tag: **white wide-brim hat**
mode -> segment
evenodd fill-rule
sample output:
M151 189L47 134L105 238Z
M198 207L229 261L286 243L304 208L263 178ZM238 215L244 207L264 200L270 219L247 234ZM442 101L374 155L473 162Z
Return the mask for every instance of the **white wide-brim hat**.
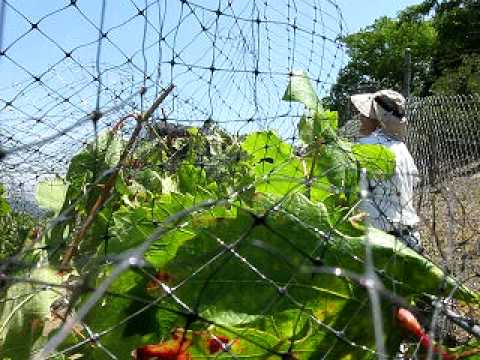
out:
M362 115L370 118L375 115L373 111L373 104L374 94L372 93L367 93L363 94L357 94L350 97L352 103L355 107Z
M393 90L388 89L386 90L381 90L374 93L370 93L358 94L351 96L351 102L362 115L372 119L378 120L385 133L388 135L399 138L404 138L406 134L407 119L405 116L405 112L406 100L401 94Z

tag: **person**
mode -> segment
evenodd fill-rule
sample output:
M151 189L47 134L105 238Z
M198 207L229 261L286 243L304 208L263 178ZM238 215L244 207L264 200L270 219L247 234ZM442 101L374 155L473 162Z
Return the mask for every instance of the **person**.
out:
M394 176L386 180L379 180L367 179L369 194L366 201L362 204L361 209L368 214L369 221L371 225L395 236L401 240L408 246L417 251L422 252L419 233L416 228L419 221L413 202L414 188L418 180L418 170L412 157L403 140L406 134L407 120L405 116L405 98L398 92L391 90L381 90L374 93L359 94L351 96L351 102L359 113L360 125L360 137L358 142L362 144L375 144L385 146L394 153L396 163Z

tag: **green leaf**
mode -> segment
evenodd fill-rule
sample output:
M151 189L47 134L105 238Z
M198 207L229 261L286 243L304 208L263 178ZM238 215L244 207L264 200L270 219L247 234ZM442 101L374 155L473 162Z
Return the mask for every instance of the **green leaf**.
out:
M218 325L229 326L238 326L251 323L262 318L262 315L251 315L244 313L229 311L224 311L217 309L213 306L208 308L203 312L200 315L205 318L208 319Z
M12 209L7 201L4 197L6 194L6 192L2 184L0 184L0 216L3 216L11 212Z
M311 144L313 143L315 138L314 135L314 122L312 117L305 115L303 115L300 119L298 126L300 138L306 144Z
M158 225L167 218L208 198L186 194L171 193L155 197L147 202L132 206L121 206L113 215L113 226L109 228L113 236L107 242L107 252L115 254L134 247L144 242L153 232ZM185 242L193 238L199 229L208 226L210 222L215 221L215 216L230 217L235 216L235 208L227 209L223 207L216 207L202 213L198 213L186 220L181 229L173 229L156 241L147 252L146 259L158 269L174 257L178 248Z
M241 145L242 149L250 156L245 162L254 170L258 184L256 187L257 191L273 194L283 195L297 188L302 188L305 177L302 164L294 154L293 147L285 143L272 131L253 133L247 136Z
M180 192L185 193L189 193L195 195L198 193L201 194L209 194L209 195L217 193L218 188L215 182L209 180L204 169L195 166L190 164L183 163L178 170L178 184Z
M314 114L313 118L314 124L314 130L315 134L323 135L326 131L330 131L335 132L338 126L338 115L336 111L324 110L326 111L318 111Z
M134 247L140 244L152 233L155 228L152 217L152 209L144 206L135 207L123 206L113 214L113 226L110 227L110 231L113 236L107 243L107 252L110 253L121 253L120 252Z
M55 177L55 178L43 181L37 184L36 191L36 199L40 207L50 210L57 214L60 212L65 201L68 186L64 180L59 177Z
M28 280L14 284L7 291L4 298L6 300L0 320L0 358L4 359L9 358L17 360L29 359L33 352L40 349L46 343L48 331L52 331L51 308L52 303L63 295L64 291L59 288L54 289L28 282ZM62 285L62 280L56 271L50 268L38 268L33 271L29 278L30 280Z
M116 179L115 185L114 186L116 191L121 195L130 195L130 192L127 184L125 180L125 175L123 171L120 171Z
M283 98L284 101L302 102L310 112L301 117L298 127L300 138L307 144L313 144L316 139L323 138L335 138L335 132L338 126L338 116L336 111L324 111L320 101L306 73L302 71L294 71L290 77L290 80Z
M145 190L154 193L162 193L162 178L159 173L151 169L147 168L140 171L136 176L136 180L142 184Z
M65 178L68 188L62 192L55 193L54 189L48 193L48 184L40 184L37 193L37 197L41 196L44 203L49 207L53 203L57 212L68 211L68 217L64 217L55 223L51 230L46 235L46 242L50 250L49 259L53 264L58 262L63 249L69 237L78 224L84 222L101 193L101 187L94 185L96 181L103 185L110 175L112 168L118 164L123 147L123 140L118 136L106 130L98 136L96 140L88 145L72 158ZM100 212L82 245L84 250L88 250L87 258L98 244L107 235L106 227L109 223L109 214L118 199L115 195L109 201L109 210ZM121 183L117 182L116 189L124 190ZM63 205L60 205L60 193L64 196Z
M396 160L394 152L384 146L375 144L354 144L352 147L353 154L359 163L360 167L366 169L368 177L372 179L388 179L394 175L396 166Z
M124 142L120 137L109 130L105 130L104 132L99 134L96 141L92 142L87 146L87 150L93 155L97 155L97 158L101 159L108 167L113 167L117 165L120 159L121 154L124 146ZM95 150L95 145L97 147Z
M302 103L313 113L318 112L323 110L320 100L319 100L308 76L303 70L293 70L289 80L289 83L282 100L293 102L298 102Z
M336 191L342 194L342 196L349 200L347 205L352 205L356 200L356 191L359 179L357 163L352 151L352 145L344 140L337 139L337 141L326 143L320 150L316 158L315 176L325 177L336 187Z

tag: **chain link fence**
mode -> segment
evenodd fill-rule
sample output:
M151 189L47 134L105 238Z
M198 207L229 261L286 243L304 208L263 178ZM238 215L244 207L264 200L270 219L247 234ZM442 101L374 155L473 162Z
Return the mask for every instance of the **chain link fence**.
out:
M418 210L422 218L422 236L430 240L430 253L435 255L450 271L473 283L475 287L479 286L477 275L479 270L478 266L480 217L478 206L480 202L479 192L480 184L480 142L480 95L438 96L409 99L408 111L410 127L407 141L418 166L422 181L418 191Z
M480 172L480 95L453 96L435 96L424 98L409 98L408 112L409 122L409 132L407 143L416 161L424 185L437 185L452 177L473 175Z

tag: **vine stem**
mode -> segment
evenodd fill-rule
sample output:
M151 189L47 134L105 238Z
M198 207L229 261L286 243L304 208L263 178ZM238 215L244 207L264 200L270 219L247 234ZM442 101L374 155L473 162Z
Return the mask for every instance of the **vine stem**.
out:
M0 334L2 333L17 311L18 311L29 301L38 293L33 293L28 296L13 308L11 312L0 327Z
M102 191L92 208L86 220L81 228L75 235L73 239L66 249L60 265L60 271L66 271L70 269L70 262L77 252L78 247L92 225L98 212L99 212L109 197L116 181L119 171L125 164L131 150L136 142L144 123L146 123L155 111L165 99L174 89L174 85L170 84L165 90L164 89L149 108L143 114L135 115L137 122L137 124L127 144L120 157L118 164L113 170L107 181L103 186Z

